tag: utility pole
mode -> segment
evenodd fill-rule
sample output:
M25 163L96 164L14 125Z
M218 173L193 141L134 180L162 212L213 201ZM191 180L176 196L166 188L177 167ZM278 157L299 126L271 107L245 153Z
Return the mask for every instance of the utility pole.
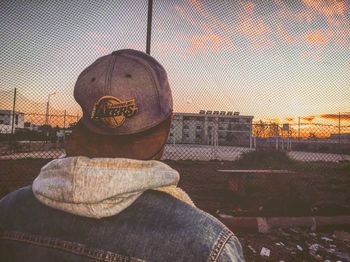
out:
M147 26L147 30L146 47L146 53L149 54L150 54L151 37L152 21L152 12L153 0L148 0L148 11Z
M49 116L50 104L49 106L50 102L50 97L57 94L55 93L57 92L52 92L54 93L49 93L48 96L48 98L46 106L46 110L45 125L48 126L49 124Z
M15 129L15 125L14 127L15 121L15 114L16 102L17 90L18 89L14 88L14 94L13 105L12 116L12 120L11 133L13 136Z

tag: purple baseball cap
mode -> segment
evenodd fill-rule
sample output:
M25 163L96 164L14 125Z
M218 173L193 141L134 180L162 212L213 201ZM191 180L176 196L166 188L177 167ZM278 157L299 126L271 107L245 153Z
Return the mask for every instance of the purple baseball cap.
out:
M79 76L74 89L74 97L81 107L83 112L83 116L81 120L84 126L94 133L104 135L125 135L138 133L149 129L156 126L168 118L172 113L173 108L171 91L169 85L166 72L162 65L152 57L142 52L136 50L126 49L124 50L119 50L98 59L91 65L84 70Z

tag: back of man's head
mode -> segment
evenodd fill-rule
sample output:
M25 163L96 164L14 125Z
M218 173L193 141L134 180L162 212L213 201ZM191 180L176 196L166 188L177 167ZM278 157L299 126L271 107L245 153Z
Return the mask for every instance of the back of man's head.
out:
M172 98L166 72L162 66L152 57L142 52L128 49L114 52L109 55L100 58L82 72L78 78L74 90L74 97L81 107L84 115L73 130L66 147L67 156L108 157L112 158L117 157L145 160L150 159L159 159L161 155L168 136L172 115Z

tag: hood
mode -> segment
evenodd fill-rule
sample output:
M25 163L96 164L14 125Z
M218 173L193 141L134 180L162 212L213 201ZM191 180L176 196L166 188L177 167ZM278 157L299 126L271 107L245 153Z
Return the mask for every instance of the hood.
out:
M48 206L74 214L88 217L99 218L111 216L117 214L129 206L145 191L151 189L158 189L169 193L173 195L183 194L175 189L179 180L179 176L178 172L162 162L152 160L148 161L142 161L129 159L115 158L98 158L76 157L66 157L68 158L57 159L50 162L42 168L40 173L33 183L32 188L34 194L39 201ZM171 190L166 189L170 186ZM173 194L174 190L178 192Z

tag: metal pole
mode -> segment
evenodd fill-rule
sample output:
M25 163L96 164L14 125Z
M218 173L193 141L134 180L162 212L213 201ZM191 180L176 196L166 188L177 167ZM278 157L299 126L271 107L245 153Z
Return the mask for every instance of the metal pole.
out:
M66 110L64 110L64 130L66 127Z
M338 142L340 145L340 138L341 126L341 122L340 118L341 120L341 115L339 111L338 120Z
M49 103L50 99L50 95L49 93L46 107L46 112L45 125L48 126L49 111Z
M17 90L18 89L14 88L14 96L13 103L12 118L12 123L11 130L11 134L14 134L14 130L16 129L14 129L15 119L15 112L16 102Z
M298 140L300 140L300 116L298 119Z
M147 31L146 48L146 53L149 54L150 54L151 37L152 19L152 12L153 0L148 0L148 10L147 27Z

